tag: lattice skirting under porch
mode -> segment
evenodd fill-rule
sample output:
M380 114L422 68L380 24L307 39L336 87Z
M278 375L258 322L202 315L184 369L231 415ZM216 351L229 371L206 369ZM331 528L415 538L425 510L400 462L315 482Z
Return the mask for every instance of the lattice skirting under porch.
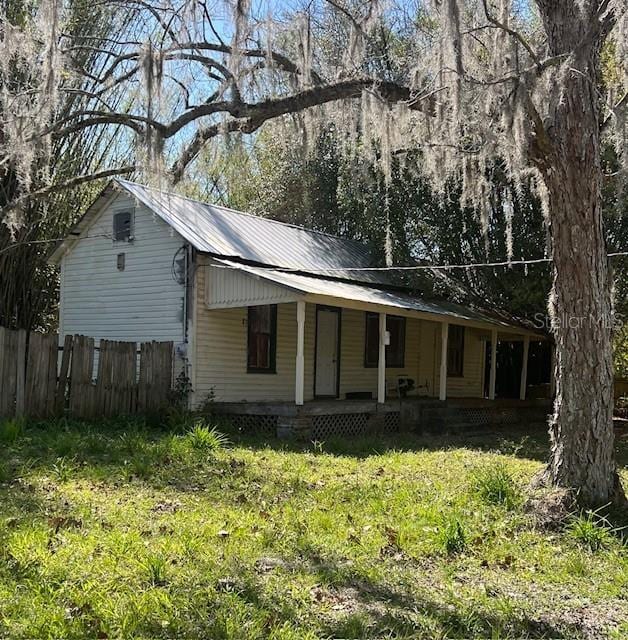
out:
M356 436L364 434L367 430L369 417L369 413L346 413L348 414L326 415L320 415L312 417L312 427L311 434L313 439L320 441L335 436Z
M401 415L398 410L384 413L369 413L363 412L330 414L307 416L302 416L297 420L282 418L276 415L240 414L224 414L219 417L231 423L234 428L243 433L264 435L273 437L278 434L278 426L281 435L321 441L334 437L355 437L374 432L383 433L395 433L400 430L401 422Z
M521 419L521 410L514 408L480 407L471 407L467 408L458 408L455 410L456 416L454 421L475 426L497 424L498 425L513 425L519 423Z
M257 434L275 437L277 432L278 416L274 415L233 414L221 416L222 419L231 423L234 428L243 433L252 434Z

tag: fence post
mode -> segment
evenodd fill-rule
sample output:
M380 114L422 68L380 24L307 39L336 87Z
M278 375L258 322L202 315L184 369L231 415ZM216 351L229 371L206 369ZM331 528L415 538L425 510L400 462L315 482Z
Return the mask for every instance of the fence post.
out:
M56 402L56 409L59 414L63 413L66 405L66 398L67 382L73 343L73 339L71 335L66 335L64 341L61 364L58 380Z

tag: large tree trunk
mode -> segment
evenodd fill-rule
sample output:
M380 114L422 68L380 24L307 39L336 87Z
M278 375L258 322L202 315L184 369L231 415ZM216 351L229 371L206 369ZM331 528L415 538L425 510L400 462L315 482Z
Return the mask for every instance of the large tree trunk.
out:
M600 144L597 84L597 72L603 35L595 32L595 24L575 2L547 2L544 17L552 54L573 53L564 82L562 96L557 100L550 122L546 123L547 147L536 157L548 191L549 221L553 249L554 279L549 306L556 346L555 371L557 383L553 417L550 424L551 456L547 472L552 485L577 490L579 503L583 505L600 505L623 498L614 459L612 323L611 278L602 224Z

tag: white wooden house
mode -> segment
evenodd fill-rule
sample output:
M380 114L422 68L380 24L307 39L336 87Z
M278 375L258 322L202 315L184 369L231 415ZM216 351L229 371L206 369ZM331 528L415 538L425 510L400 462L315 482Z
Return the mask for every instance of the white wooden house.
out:
M365 270L373 266L367 248L357 242L204 203L118 179L108 185L50 257L61 273L59 328L61 340L67 334L83 334L99 339L138 340L173 340L177 346L178 366L184 369L193 385L193 402L198 405L210 394L222 409L241 416L269 416L283 424L307 415L357 414L398 413L400 390L410 378L415 384L408 397L439 400L495 398L495 354L499 340L522 340L525 355L520 378L521 400L526 398L527 353L530 341L545 339L536 331L487 313L447 302L426 300L393 281L387 273Z

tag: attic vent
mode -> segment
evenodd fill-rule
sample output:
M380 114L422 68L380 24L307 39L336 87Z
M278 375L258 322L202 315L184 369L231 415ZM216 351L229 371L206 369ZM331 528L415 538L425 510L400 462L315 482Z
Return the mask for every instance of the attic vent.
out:
M113 217L113 235L114 241L124 241L128 242L133 239L132 230L132 214L129 210L124 212L116 213Z

